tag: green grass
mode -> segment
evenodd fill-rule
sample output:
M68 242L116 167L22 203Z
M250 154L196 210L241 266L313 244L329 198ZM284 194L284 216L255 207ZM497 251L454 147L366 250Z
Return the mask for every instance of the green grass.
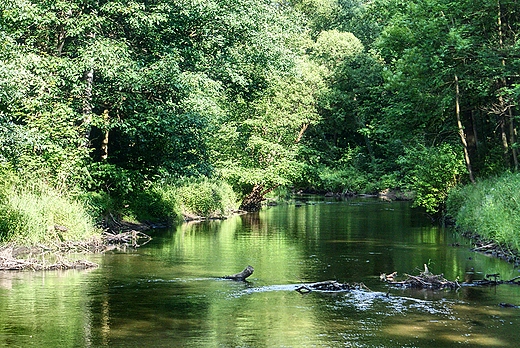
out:
M65 241L76 241L89 239L98 232L94 227L92 219L83 203L41 182L34 182L28 183L4 171L0 177L0 242L24 245L49 244Z
M507 245L519 251L520 249L520 174L506 174L502 176L481 181L474 185L470 185L455 189L450 192L447 202L447 214L455 218L457 225L461 230L475 232L484 237Z

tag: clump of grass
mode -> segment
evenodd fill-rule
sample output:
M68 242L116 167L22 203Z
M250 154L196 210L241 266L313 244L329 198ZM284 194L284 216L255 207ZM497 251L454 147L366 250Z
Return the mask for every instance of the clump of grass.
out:
M66 241L72 241L85 240L91 237L97 232L84 204L77 200L41 182L26 183L11 174L7 174L0 179L0 242L10 242L22 245L48 244Z
M520 251L520 190L520 174L506 174L500 177L483 180L474 185L470 185L452 190L447 198L447 213L455 218L457 226L462 230L475 232L485 238L508 245Z

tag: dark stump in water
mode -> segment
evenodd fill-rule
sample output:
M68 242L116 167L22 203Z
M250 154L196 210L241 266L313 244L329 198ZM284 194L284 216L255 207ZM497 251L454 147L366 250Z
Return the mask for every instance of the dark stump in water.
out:
M254 270L254 268L253 267L249 265L241 272L236 274L224 276L223 278L237 281L243 281L248 277L253 274Z

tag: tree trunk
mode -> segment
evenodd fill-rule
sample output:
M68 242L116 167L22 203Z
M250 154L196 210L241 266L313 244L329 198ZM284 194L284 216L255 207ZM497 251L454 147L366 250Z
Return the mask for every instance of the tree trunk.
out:
M108 153L109 135L109 130L105 130L104 133L103 138L101 142L100 152L100 156L101 160L106 161L108 157Z
M261 210L261 204L265 199L265 195L275 189L279 185L276 185L266 190L263 190L264 186L260 184L256 184L253 188L251 193L244 198L239 208L241 210L249 212L255 212Z
M309 125L309 123L304 123L301 128L297 137L295 141L295 143L299 143L301 140L303 136Z
M82 144L83 148L88 148L90 144L90 137L92 118L92 113L93 109L92 102L92 94L94 75L94 71L91 66L84 74L84 80L85 86L84 90L82 116L83 116L82 123L83 132L82 137L83 137Z
M519 166L518 160L517 151L514 145L516 141L516 129L514 121L514 117L511 105L505 99L502 95L499 95L499 105L500 109L503 113L501 115L501 133L504 150L504 155L506 160L506 164L510 166L509 151L510 147L513 160L514 170L517 171ZM503 16L500 0L497 0L497 22L499 45L500 51L504 51L504 34L502 18ZM500 78L500 86L505 88L508 84L505 77ZM506 118L509 125L509 145L508 142L506 132ZM502 58L501 63L505 73L506 63L505 58Z
M456 75L454 76L456 93L455 98L455 107L457 124L458 128L458 132L463 146L464 154L465 161L469 176L470 181L475 184L475 181L468 149L468 145L466 139L464 128L461 121L460 110L460 93L458 76Z
M514 121L514 117L513 110L511 105L508 106L509 119L510 141L513 159L514 169L516 171L518 171L519 166L517 150L515 146L514 146L516 142L516 127Z
M110 120L109 112L108 110L104 110L103 115L103 123L104 125L102 129L101 128L103 139L102 137L100 148L100 157L102 161L106 161L108 157L109 136Z

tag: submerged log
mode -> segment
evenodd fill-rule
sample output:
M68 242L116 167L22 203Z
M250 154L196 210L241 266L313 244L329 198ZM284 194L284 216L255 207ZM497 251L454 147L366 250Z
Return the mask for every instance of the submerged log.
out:
M353 283L355 284L342 283L332 280L325 281L314 283L304 284L295 289L297 291L301 293L307 293L313 291L332 292L336 292L358 290L370 290L362 283Z
M248 265L242 272L236 274L224 276L223 278L237 281L243 281L254 273L254 269L252 266Z

